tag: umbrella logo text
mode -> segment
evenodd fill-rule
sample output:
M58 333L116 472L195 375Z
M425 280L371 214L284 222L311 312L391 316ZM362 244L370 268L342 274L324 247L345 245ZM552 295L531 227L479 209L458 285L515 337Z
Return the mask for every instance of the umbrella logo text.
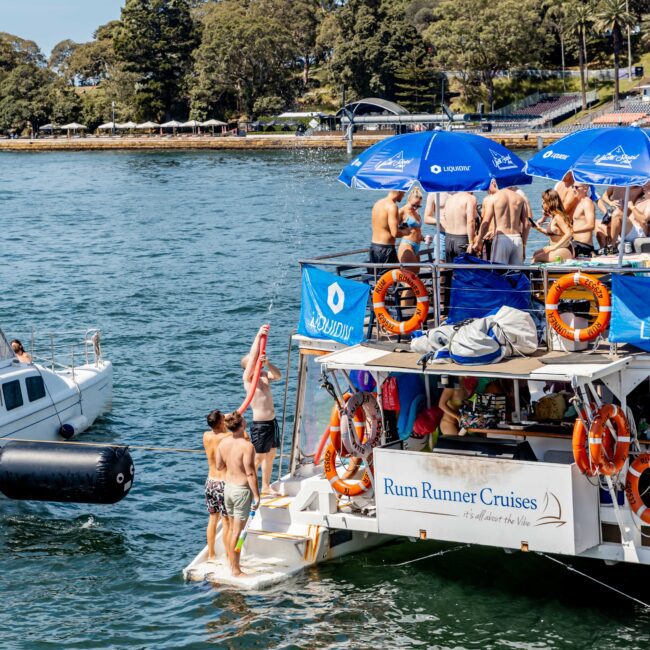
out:
M403 171L414 159L404 159L404 152L400 151L388 159L379 163L375 166L375 170L379 171L382 170L394 170Z
M608 153L597 156L594 159L594 163L598 166L604 166L631 169L632 167L632 162L638 158L640 154L634 155L628 155L620 145Z
M327 303L334 314L338 314L344 308L345 294L337 282L334 282L328 286L328 296Z
M553 150L549 150L543 153L542 157L545 159L550 158L562 160L566 160L570 157L567 154L563 154L555 152Z
M517 169L517 167L514 163L510 154L501 154L491 149L490 150L491 155L493 163L496 168L500 170Z

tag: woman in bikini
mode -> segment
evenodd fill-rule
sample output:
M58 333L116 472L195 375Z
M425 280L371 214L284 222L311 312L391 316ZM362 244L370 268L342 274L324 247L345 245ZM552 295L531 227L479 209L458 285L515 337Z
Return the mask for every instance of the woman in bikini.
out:
M416 263L420 261L419 255L422 239L422 219L418 211L421 206L423 198L421 190L417 187L412 189L408 197L406 205L400 209L400 224L408 226L409 230L404 230L398 250L398 259L400 263ZM409 267L408 270L417 274L419 271L419 267Z
M556 261L559 256L562 260L574 259L574 255L571 245L573 234L573 227L572 220L565 210L557 190L548 189L542 193L542 205L544 217L535 223L531 218L531 226L543 234L547 235L552 243L534 252L532 260L533 263ZM550 218L549 228L543 228L542 224Z

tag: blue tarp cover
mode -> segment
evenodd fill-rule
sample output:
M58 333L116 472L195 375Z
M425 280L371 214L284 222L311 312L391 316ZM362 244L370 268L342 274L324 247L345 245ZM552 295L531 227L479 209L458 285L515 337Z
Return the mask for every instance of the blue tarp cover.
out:
M631 277L612 275L612 316L609 334L609 341L630 343L643 350L650 351L650 281L649 277Z
M449 301L450 308L447 324L457 323L472 318L482 318L504 306L508 306L522 310L530 310L530 282L527 276L521 272L513 272L505 273L483 269L479 266L488 263L479 258L466 254L454 259L454 263L463 264L475 264L480 268L472 269L460 269L454 270Z

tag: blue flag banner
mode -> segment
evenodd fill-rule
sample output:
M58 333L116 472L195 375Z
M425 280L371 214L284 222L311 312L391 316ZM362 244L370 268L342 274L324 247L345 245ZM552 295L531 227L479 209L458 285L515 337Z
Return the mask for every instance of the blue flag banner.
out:
M303 266L301 306L298 334L314 338L331 339L349 345L356 344L364 340L364 318L370 290L368 285L343 278L308 265Z
M650 277L627 277L612 275L612 318L610 326L609 338L610 342L623 342L632 344L646 351L650 351L650 299Z

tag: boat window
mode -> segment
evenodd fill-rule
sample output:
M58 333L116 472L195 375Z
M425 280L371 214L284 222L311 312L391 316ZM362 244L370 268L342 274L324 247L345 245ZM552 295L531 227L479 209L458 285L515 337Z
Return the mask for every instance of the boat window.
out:
M32 402L44 398L46 395L43 379L41 376L29 376L25 380L28 398L30 402Z
M23 405L23 398L19 380L16 380L8 382L2 384L2 390L7 412Z

